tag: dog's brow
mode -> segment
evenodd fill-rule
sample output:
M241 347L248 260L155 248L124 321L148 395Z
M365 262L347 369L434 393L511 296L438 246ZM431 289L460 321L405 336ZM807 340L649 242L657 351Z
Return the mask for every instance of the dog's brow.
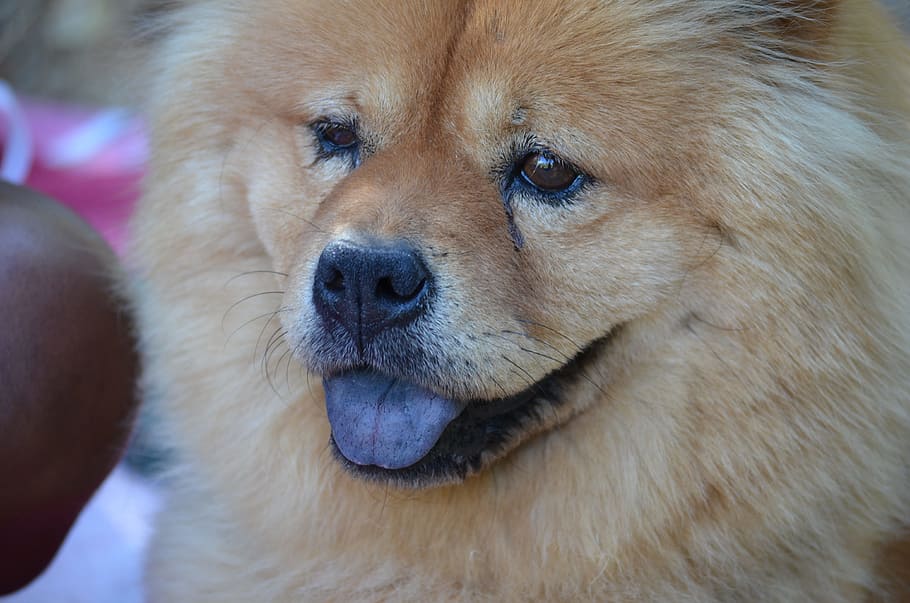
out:
M514 110L511 117L510 122L513 126L520 126L525 124L527 117L527 109L521 106L517 106Z

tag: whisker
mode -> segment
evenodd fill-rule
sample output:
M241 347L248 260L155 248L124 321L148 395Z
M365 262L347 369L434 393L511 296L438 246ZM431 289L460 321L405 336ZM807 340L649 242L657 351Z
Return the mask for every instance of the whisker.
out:
M551 344L535 336L525 333L505 330L501 332L511 334L532 340L545 346L550 348L564 357L564 362L571 362L573 358L565 354ZM606 395L606 391L602 385L593 379L591 375L585 370L579 367L578 374L601 393ZM510 342L520 349L525 349L516 342ZM531 353L535 352L532 350L526 350ZM503 337L504 340L509 341L508 339ZM547 329L556 332L554 329ZM538 325L544 327L546 325ZM578 350L583 352L583 349ZM602 378L602 375L597 376Z
M312 373L302 361L298 366L300 371L302 371L305 379L307 393L312 398L313 388L310 378ZM291 352L291 357L296 358L302 346L303 342L301 341L296 343Z
M522 372L527 376L529 387L531 387L541 394L546 394L545 390L541 388L538 381L534 380L532 376L522 367L515 362L510 358L502 354L502 358L508 362L517 369ZM555 424L559 422L560 417L555 407L551 402L543 405L539 405L538 409L548 410L551 415L551 419Z
M501 353L501 358L517 369L521 374L525 375L527 381L529 386L532 386L539 390L540 389L537 385L537 382L529 372L507 356Z
M482 334L489 337L495 337L503 340L516 347L523 352L541 357L551 361L557 364L563 362L558 359L538 351L526 348L504 336L494 333L486 332ZM525 336L527 335L511 331L501 331L504 333L517 334L515 335Z
M246 321L234 330L227 338L225 342L225 348L232 338L242 329L252 323L268 316L270 319L266 323L266 325L279 314L284 312L291 311L290 307L283 306L271 312L267 312L259 315Z
M330 233L312 221L282 208L276 207L272 207L271 210L283 214L300 221L310 226L314 230L319 233L329 235Z
M292 394L292 390L290 382L290 368L291 364L294 360L294 354L293 350L296 350L296 345L293 349L288 347L283 357L287 355L286 367L285 372L286 384L289 394Z
M290 352L290 348L286 347L285 351L279 356L278 360L275 365L276 372L279 369L280 365L284 360L287 356L289 359ZM288 362L288 369L286 369L286 387L289 395L291 395L291 391L288 374L289 366Z
M581 352L584 348L572 339L558 330L542 323L525 319L516 319L517 322L532 325L544 329L569 342L577 351Z
M289 274L282 272L277 271L261 269L262 270L254 270L242 272L233 276L226 282L224 286L225 288L229 285L234 281L242 277L258 274L271 274L287 278Z
M271 377L269 369L269 361L271 356L282 342L284 337L288 331L282 330L280 326L270 337L267 343L263 354L262 367L266 380L277 397L281 397Z
M502 391L503 395L503 397L508 397L508 394L509 395L507 391L503 386L496 378L491 375L490 378L497 387Z
M571 357L566 354L561 350L548 342L538 337L525 333L508 330L503 330L501 333L514 335L528 339L540 344L552 350L561 356L562 356L562 363L570 361ZM513 342L514 346L519 344ZM509 340L505 338L504 339Z
M267 342L266 347L264 351L264 357L268 354L270 349L274 346L279 344L282 336L286 334L287 332L279 327L272 334Z
M263 291L246 296L231 305L225 312L222 318L222 330L228 315L240 304L255 298L272 294L282 294L286 293L282 290L276 290L274 291Z

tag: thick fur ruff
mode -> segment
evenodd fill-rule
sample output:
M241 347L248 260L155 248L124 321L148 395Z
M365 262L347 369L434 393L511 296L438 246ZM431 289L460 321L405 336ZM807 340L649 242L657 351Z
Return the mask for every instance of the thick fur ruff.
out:
M132 286L145 361L144 391L177 458L148 573L152 602L259 601L645 601L854 602L891 596L879 560L910 518L910 55L904 40L878 6L865 0L654 0L629 2L429 1L192 0L174 9L164 26L149 98L155 145L152 172L133 227ZM524 389L609 332L613 334L532 428L513 435L514 447L458 482L417 490L357 479L332 457L309 294L315 261L329 240L352 232L414 240L442 283L433 321L415 336L430 359L413 371L448 395L487 399ZM528 140L552 150L590 177L572 198L502 197L503 159ZM359 163L318 156L311 124L337 113L355 116L364 140Z

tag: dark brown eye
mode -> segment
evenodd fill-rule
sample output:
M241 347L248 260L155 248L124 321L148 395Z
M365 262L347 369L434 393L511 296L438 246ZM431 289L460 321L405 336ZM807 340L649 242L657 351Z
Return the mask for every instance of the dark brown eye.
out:
M321 135L324 140L335 147L342 148L352 147L358 140L356 132L351 128L347 126L339 124L332 124L330 123L321 128Z
M558 159L550 155L540 152L533 152L523 158L521 168L521 174L524 179L539 189L546 192L559 192L567 189L573 185L579 176L575 170Z

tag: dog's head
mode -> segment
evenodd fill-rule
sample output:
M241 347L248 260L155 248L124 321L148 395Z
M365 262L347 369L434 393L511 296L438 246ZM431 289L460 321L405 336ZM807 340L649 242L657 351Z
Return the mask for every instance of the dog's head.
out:
M296 357L323 379L328 414L339 459L357 474L412 485L458 479L485 466L539 430L555 427L583 409L610 380L595 364L623 324L649 314L674 291L701 253L710 254L711 219L699 215L684 191L703 144L685 133L707 108L697 101L707 82L689 80L682 60L674 67L643 51L624 56L642 36L630 36L636 17L617 20L608 6L591 3L555 11L545 3L475 6L441 3L406 9L378 4L355 11L320 8L321 16L303 13L304 21L277 30L281 40L247 52L267 57L300 39L299 56L284 55L283 75L248 74L251 86L288 103L268 127L280 139L257 135L250 199L261 237L288 281L283 322ZM698 107L681 118L678 107Z
M159 114L159 129L174 136L188 126L200 140L184 146L204 149L238 215L250 213L259 244L285 279L281 318L292 355L323 380L334 448L340 461L356 474L412 487L457 480L486 466L531 437L564 424L593 404L609 402L612 382L697 317L714 312L734 332L754 302L772 300L755 323L789 302L773 303L784 266L768 267L767 260L798 263L805 249L789 246L818 209L788 195L789 175L806 169L788 137L808 112L781 110L788 102L816 102L808 42L821 35L831 8L815 2L809 16L781 10L782 3L692 2L452 2L315 2L272 0L253 3L191 3L182 13L181 60L164 66L175 93L195 100ZM222 37L189 36L200 19ZM158 162L202 161L190 153Z

